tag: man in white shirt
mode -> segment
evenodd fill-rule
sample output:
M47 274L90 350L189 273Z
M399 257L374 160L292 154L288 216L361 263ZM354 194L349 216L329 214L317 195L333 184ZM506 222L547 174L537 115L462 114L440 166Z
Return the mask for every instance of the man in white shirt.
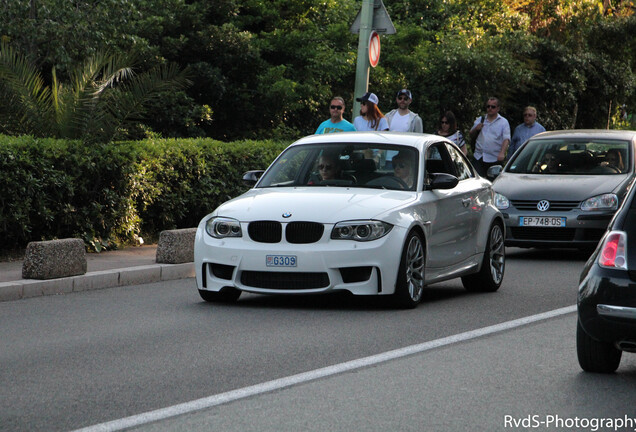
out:
M500 104L497 98L492 97L488 99L486 106L487 115L479 117L475 120L474 124L470 131L471 138L476 136L473 164L480 176L485 176L489 167L498 164L503 165L511 138L509 122L499 114Z
M407 89L402 89L397 94L396 101L398 108L391 111L385 115L388 122L390 131L407 132L412 132L423 133L423 125L422 120L419 115L409 110L409 107L412 101L412 93Z

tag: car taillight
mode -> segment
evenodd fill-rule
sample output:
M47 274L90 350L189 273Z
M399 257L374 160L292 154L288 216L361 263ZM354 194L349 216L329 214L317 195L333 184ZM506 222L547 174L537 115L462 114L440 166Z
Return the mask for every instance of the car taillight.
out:
M627 270L626 249L627 238L625 233L620 231L612 231L606 236L601 248L598 262L601 267Z

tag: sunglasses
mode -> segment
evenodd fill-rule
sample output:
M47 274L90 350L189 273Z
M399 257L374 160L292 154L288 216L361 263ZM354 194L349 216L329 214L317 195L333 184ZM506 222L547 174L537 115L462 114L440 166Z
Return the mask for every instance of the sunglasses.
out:
M398 168L403 169L407 167L407 164L402 162L398 163L396 163L395 168Z
M331 109L342 110L343 108L343 106L337 105L331 105L330 107Z
M486 105L486 108L489 109L494 109L499 107L495 105L494 105Z
M530 113L524 113L523 116L526 117L531 117L535 115L531 113Z
M318 165L319 170L324 171L330 171L333 167L332 165L326 164L322 164Z
M366 106L368 104L366 103L368 102L365 101L361 102L362 107L363 106Z
M444 124L449 124L449 122L444 120L443 120L439 123Z
M405 101L409 99L408 97L404 96L399 96L397 99L401 101Z

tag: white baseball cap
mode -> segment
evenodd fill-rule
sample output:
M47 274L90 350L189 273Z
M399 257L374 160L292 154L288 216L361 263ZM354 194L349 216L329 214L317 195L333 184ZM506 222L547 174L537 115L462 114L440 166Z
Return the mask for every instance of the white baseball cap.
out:
M366 92L362 97L356 98L357 101L362 102L371 102L377 105L379 101L377 97L374 93Z

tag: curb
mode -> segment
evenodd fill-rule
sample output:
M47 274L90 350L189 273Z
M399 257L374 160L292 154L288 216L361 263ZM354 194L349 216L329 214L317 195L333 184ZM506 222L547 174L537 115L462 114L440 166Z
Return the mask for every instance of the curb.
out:
M193 262L179 264L158 264L93 272L89 272L83 275L45 280L26 279L8 282L0 282L0 302L17 300L27 298L109 288L157 282L195 277Z

